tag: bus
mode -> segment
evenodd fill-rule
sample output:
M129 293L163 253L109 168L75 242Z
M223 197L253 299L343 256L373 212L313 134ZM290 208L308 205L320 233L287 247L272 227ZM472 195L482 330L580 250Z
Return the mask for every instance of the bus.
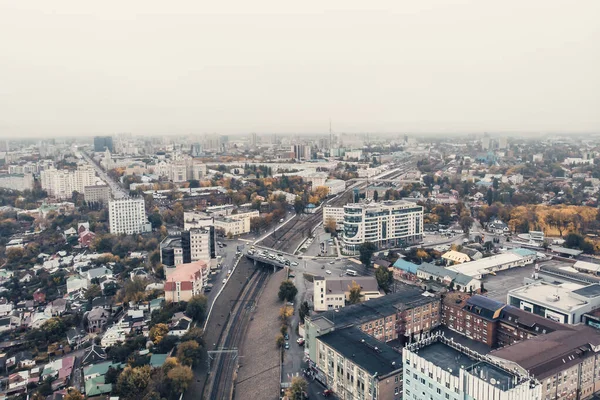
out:
M349 269L347 269L346 272L347 275L352 276L358 276L358 273L356 271Z

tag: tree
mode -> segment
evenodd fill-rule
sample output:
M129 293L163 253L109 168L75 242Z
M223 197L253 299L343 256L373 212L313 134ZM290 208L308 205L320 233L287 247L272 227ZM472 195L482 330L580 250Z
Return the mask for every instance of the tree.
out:
M335 233L337 228L337 224L334 218L328 218L325 223L324 226L325 233L326 232L332 234L334 234Z
M176 356L178 360L182 365L193 366L197 365L202 355L202 350L199 344L196 341L190 340L182 343L178 346Z
M302 214L306 205L306 204L300 196L297 196L294 202L294 207L296 214Z
M128 399L132 399L136 398L145 391L150 382L151 374L151 367L148 365L135 368L128 366L124 368L119 377L116 385L117 391L121 397Z
M284 324L284 325L281 326L280 331L281 334L284 335L288 333L288 326Z
M293 314L293 307L289 306L284 306L282 307L281 307L279 312L279 316L284 323L287 323L288 318L292 316Z
M289 301L289 302L293 301L298 291L297 289L291 280L284 280L280 285L278 296L281 302L282 301Z
M188 366L174 366L167 374L167 376L169 383L170 388L177 394L181 394L187 389L193 378L193 374L191 368Z
M492 188L489 188L486 195L486 198L488 206L491 206L493 202L493 193Z
M207 300L206 296L199 294L201 295L196 295L191 298L187 305L186 309L186 313L189 317L198 322L202 322L205 316L207 308Z
M351 284L351 285L348 286L349 290L349 303L352 304L356 304L360 302L361 296L361 287L357 282L353 280Z
M376 279L379 286L387 293L390 291L390 288L393 281L393 275L392 271L391 271L386 268L381 267L376 269L375 274Z
M460 222L461 229L467 234L469 233L472 226L474 222L473 218L469 215L468 214L461 217Z
M303 301L298 309L298 314L301 321L303 324L305 317L310 316L310 307L307 301Z
M75 389L68 389L68 393L63 397L63 400L84 400L85 398L85 396Z
M374 243L370 242L364 242L359 246L360 260L362 264L368 267L369 267L371 263L371 259L375 251L377 251L377 247Z
M169 330L167 325L163 323L158 323L151 328L149 334L150 339L155 345L161 342L162 340L167 334Z
M297 376L292 379L291 385L286 392L286 395L291 399L301 399L308 390L308 382L304 378Z
M284 346L285 342L284 336L282 334L278 334L276 338L276 345L278 349L282 348Z
M190 329L183 335L182 340L183 342L192 340L197 342L200 346L204 346L203 334L203 330L202 329L197 327L194 327Z
M100 286L96 284L91 284L88 288L85 294L85 298L88 300L92 300L97 297L101 296L102 292Z

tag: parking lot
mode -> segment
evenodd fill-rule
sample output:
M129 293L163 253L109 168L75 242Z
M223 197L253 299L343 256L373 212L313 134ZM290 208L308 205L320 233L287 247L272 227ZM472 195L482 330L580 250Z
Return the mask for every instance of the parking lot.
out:
M534 264L502 271L498 271L496 276L490 275L486 275L483 280L484 287L487 291L485 295L495 300L505 303L507 300L507 293L511 290L523 286L525 277L531 277L534 271Z

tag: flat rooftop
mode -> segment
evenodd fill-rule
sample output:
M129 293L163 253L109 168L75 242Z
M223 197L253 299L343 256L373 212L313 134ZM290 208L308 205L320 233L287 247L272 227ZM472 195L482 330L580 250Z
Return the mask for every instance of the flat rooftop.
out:
M555 285L543 282L539 282L511 290L507 295L516 297L520 299L527 300L552 308L572 311L589 303L574 296L571 294L585 287L584 285L567 282Z
M514 375L508 372L485 361L481 361L467 369L471 374L477 376L481 379L493 385L497 385L504 390L504 388L509 389L511 386Z
M372 375L376 373L381 377L397 370L402 369L402 354L393 349L392 347L383 343L364 333L357 328L353 327L334 331L319 337L317 339L362 368Z
M458 377L460 368L462 367L466 368L471 366L477 362L477 361L463 353L451 347L440 341L436 341L415 351L416 354L426 360Z
M489 273L493 267L500 266L509 263L516 262L522 259L523 257L517 254L510 252L506 253L484 258L475 261L467 262L449 267L447 268L450 270L461 273L465 275L472 276L485 275Z
M341 327L365 323L377 319L392 315L400 311L439 301L438 297L425 292L418 287L406 284L398 285L399 291L378 298L369 300L358 304L348 306L340 309L323 312L314 317L310 317L313 322L320 318L325 318L330 321L337 327Z

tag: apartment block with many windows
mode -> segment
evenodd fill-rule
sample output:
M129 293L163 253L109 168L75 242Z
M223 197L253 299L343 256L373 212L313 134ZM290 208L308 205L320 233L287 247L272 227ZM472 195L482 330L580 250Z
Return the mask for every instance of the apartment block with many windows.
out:
M109 202L109 217L110 233L115 234L135 234L151 232L151 225L148 220L145 209L145 203L143 198L128 198L124 199L113 200Z
M361 244L365 242L372 242L380 248L395 247L421 242L423 235L423 207L410 202L402 201L386 201L382 202L367 202L344 205L344 229L342 237L343 251L348 254L357 254Z

